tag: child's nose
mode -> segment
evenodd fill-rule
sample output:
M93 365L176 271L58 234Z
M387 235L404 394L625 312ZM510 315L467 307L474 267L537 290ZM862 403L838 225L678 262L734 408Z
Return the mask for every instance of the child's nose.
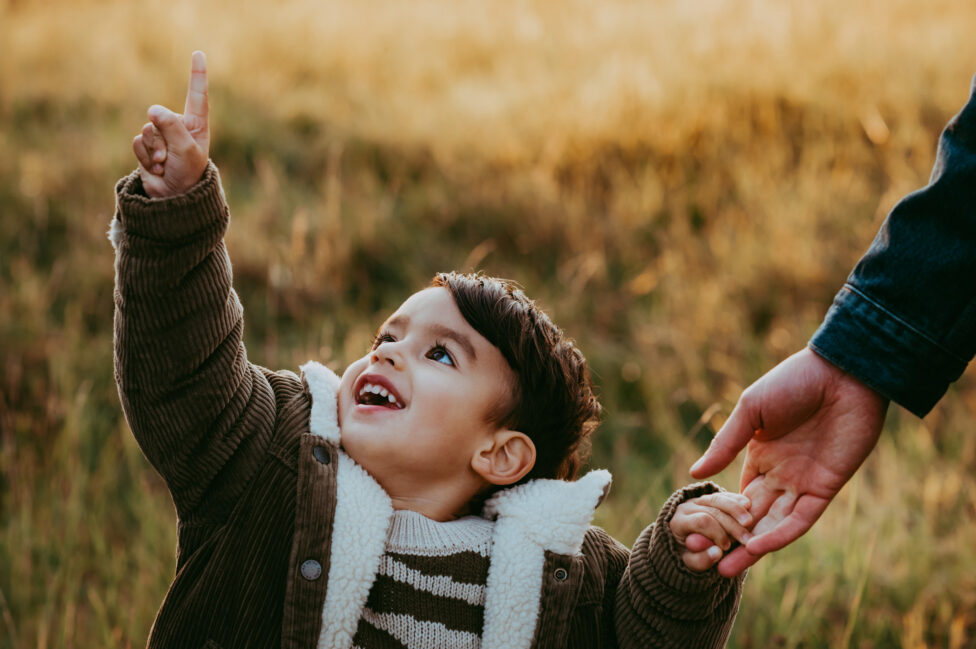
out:
M398 348L395 342L390 341L384 342L374 349L371 355L371 363L377 364L387 362L395 368L400 368L402 365L402 359Z

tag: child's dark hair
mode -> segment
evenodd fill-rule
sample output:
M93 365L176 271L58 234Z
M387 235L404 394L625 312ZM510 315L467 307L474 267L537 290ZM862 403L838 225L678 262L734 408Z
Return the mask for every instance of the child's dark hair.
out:
M589 453L589 436L598 425L602 408L595 394L585 358L576 346L520 288L511 281L481 275L451 272L436 274L430 286L447 288L465 320L500 351L517 376L514 398L491 415L490 422L524 433L532 439L536 447L536 464L522 481L538 478L574 479Z

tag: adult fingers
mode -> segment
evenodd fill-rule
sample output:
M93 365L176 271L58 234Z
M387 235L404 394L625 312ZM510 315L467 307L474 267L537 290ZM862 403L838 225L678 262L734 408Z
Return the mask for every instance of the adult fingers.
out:
M747 550L752 554L761 555L781 549L794 541L807 532L821 515L829 504L829 500L809 495L803 495L798 500L787 515L779 514L781 518L770 530L764 530L747 542ZM774 509L769 514L775 514Z
M747 445L746 454L740 475L739 492L745 494L748 487L753 481L762 477L753 454ZM755 507L755 503L753 503L753 510Z
M179 152L184 152L196 147L196 143L184 124L181 116L160 105L152 105L147 113L152 123L159 131L171 150Z
M729 418L714 437L709 447L690 469L690 474L697 479L701 479L714 475L729 465L753 437L758 427L755 423L761 421L757 408L753 407L747 390L733 410Z
M750 502L749 512L757 524L765 517L775 502L784 494L784 489L776 485L774 480L768 479L766 475L757 474L747 482L743 482L740 488L742 494L749 498ZM748 458L746 464L749 465Z
M740 574L755 563L767 553L781 548L804 533L812 525L812 521L801 530L798 525L798 517L807 517L811 514L810 504L803 502L808 496L798 499L787 491L762 488L767 486L764 476L760 476L745 489L752 501L752 513L759 518L753 529L755 536L745 544L729 552L718 564L718 572L725 577L732 577ZM757 508L761 508L761 513L757 513ZM821 514L826 505L820 508ZM756 539L763 539L757 544Z
M205 54L201 51L195 51L192 56L190 76L185 104L184 115L199 118L206 122L209 112L207 71Z
M826 506L826 501L819 508L819 513L810 518L811 514L818 510L818 504L806 501L814 498L806 495L798 500L792 494L782 493L771 505L767 514L759 520L754 528L758 533L745 544L735 549L724 557L718 565L718 572L725 577L731 577L741 573L768 553L780 549L798 538L807 531Z
M732 577L740 574L759 560L763 556L751 554L744 546L739 546L724 556L718 564L718 573L725 577Z

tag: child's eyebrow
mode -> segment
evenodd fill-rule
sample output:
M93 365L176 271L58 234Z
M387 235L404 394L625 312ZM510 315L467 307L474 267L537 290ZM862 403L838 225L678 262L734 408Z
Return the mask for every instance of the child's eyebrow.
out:
M464 350L466 354L474 360L478 359L473 345L467 336L444 325L438 324L433 324L428 329L437 337L441 337L450 339L457 343Z
M474 346L468 337L461 333L445 325L436 323L426 327L427 331L435 337L442 338L447 338L457 343L472 360L477 360L477 355ZM404 315L393 317L384 325L389 328L396 328L403 329L407 328L410 322L410 318Z

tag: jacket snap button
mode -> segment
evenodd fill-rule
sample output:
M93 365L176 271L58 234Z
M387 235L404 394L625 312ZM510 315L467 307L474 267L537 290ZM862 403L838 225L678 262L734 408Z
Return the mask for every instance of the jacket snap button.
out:
M302 563L300 570L303 577L309 581L313 581L319 578L322 572L321 564L315 560L307 560Z
M568 577L568 572L562 568L557 568L553 574L554 578L558 581L565 581Z
M313 449L313 455L320 463L328 465L331 460L330 455L327 448L323 446L315 446Z

